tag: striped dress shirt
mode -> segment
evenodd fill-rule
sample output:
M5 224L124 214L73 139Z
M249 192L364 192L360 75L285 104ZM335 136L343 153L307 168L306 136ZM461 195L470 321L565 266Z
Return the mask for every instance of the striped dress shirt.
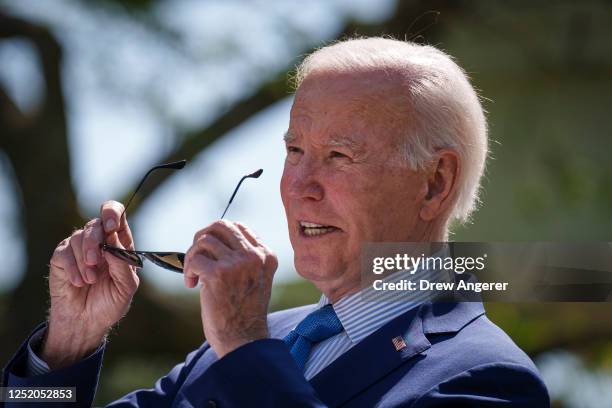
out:
M342 298L332 305L342 325L344 330L338 334L313 346L309 357L304 368L304 377L309 380L340 356L390 321L432 298L436 294L430 291L420 291L408 292L400 290L376 290L370 285L360 291ZM396 283L404 280L416 282L424 277L424 272L428 281L433 282L446 282L451 279L451 275L444 271L421 271L412 274L408 271L394 273L385 278L383 282ZM316 307L320 308L331 302L323 294Z
M45 374L51 371L47 363L39 357L33 350L39 348L46 330L44 327L35 333L31 338L28 344L28 352L26 366L26 376L33 376Z

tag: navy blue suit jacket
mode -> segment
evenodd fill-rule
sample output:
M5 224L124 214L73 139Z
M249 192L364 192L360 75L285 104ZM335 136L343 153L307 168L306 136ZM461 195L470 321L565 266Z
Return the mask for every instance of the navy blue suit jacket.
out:
M151 389L135 391L112 403L111 407L315 407L337 406L360 407L550 407L547 391L533 363L512 341L508 336L485 316L482 303L427 303L394 319L345 353L307 382L293 360L282 338L316 306L312 305L269 314L270 339L258 340L240 347L219 360L207 343L188 355L185 362L176 366ZM102 362L103 348L88 358L70 367L44 375L26 378L22 376L27 349L25 342L5 370L2 381L4 386L76 386L78 406L91 406ZM391 340L402 335L407 346L398 351ZM44 403L41 407L50 407L54 404ZM77 404L66 404L74 408Z

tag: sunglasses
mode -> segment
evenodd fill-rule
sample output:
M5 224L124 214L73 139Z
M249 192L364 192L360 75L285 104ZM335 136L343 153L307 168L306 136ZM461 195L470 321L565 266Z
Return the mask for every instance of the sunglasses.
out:
M165 269L179 273L183 273L185 253L177 252L144 251L123 249L105 244L101 245L103 250L135 267L142 268L145 259ZM162 164L149 169L138 185L136 189L128 201L121 215L120 219L122 219L133 198L142 186L147 178L153 171L161 169L179 170L185 167L186 160L180 160L180 161ZM259 178L263 172L262 168L253 173L243 176L238 183L221 217L223 219L239 189L243 181L248 178Z

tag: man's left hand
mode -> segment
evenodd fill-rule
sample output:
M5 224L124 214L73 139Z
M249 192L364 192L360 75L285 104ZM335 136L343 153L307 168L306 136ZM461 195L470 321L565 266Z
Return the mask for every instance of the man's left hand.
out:
M279 265L276 257L244 224L220 220L199 231L195 235L192 247L188 250L185 258L184 277L186 286L191 289L201 282L200 295L201 311L204 333L209 343L219 358L241 346L249 342L268 337L267 311L270 298L273 275Z

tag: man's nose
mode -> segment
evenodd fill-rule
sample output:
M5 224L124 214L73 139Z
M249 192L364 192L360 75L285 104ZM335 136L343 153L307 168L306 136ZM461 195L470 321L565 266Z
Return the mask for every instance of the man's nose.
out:
M321 168L312 160L302 160L299 166L295 170L294 177L290 185L289 194L295 199L319 201L323 199L324 195L324 189L321 181Z

